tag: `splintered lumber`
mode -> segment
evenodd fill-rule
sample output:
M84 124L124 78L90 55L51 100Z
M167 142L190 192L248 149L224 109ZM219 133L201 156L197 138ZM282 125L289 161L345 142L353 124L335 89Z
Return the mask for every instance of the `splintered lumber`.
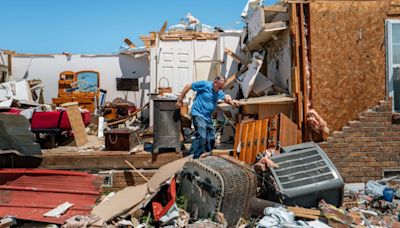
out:
M73 132L75 141L78 148L79 147L84 146L88 141L84 123L80 111L79 112L78 102L68 102L70 103L65 103L60 106L65 107L66 107L67 112L69 121Z

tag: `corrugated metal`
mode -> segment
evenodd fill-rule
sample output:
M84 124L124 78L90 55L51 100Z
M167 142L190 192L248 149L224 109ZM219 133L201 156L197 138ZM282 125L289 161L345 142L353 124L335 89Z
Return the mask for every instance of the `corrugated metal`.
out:
M0 169L0 217L8 215L14 216L19 219L38 221L61 224L67 219L74 215L88 215L100 194L100 189L102 182L102 177L80 172L37 169ZM43 214L67 201L74 204L65 214L58 218L52 218L44 217Z

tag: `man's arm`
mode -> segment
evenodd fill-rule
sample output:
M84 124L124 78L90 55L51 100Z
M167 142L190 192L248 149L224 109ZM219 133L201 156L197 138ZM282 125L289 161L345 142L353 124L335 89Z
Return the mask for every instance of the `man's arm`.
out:
M226 94L224 98L224 102L231 105L235 107L239 107L241 105L239 101L237 100L233 100L230 95L228 95Z
M187 84L183 89L180 95L176 104L176 108L181 108L183 104L183 100L188 92L192 89L192 84Z

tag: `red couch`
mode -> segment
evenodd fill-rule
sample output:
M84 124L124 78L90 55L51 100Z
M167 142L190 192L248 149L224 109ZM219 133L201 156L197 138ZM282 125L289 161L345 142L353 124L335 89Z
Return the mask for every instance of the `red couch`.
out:
M66 111L51 111L49 112L34 112L32 117L31 124L31 129L33 130L48 129L54 129L58 128L64 130L70 130L71 128L69 121L68 116ZM91 120L91 117L90 112L86 111L82 113L81 113L85 126L89 125Z

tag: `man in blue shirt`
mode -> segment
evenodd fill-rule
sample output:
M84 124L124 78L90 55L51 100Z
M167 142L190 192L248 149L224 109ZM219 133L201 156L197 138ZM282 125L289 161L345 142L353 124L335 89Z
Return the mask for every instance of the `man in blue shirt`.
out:
M183 100L190 89L197 92L192 109L191 114L193 118L193 122L195 129L195 138L189 151L194 154L194 158L199 158L204 151L211 152L215 143L215 130L212 124L211 117L217 106L218 101L221 100L231 105L238 106L238 102L231 99L230 95L225 95L222 90L226 81L224 77L218 76L212 81L199 81L185 86L177 102L176 107L181 109Z

